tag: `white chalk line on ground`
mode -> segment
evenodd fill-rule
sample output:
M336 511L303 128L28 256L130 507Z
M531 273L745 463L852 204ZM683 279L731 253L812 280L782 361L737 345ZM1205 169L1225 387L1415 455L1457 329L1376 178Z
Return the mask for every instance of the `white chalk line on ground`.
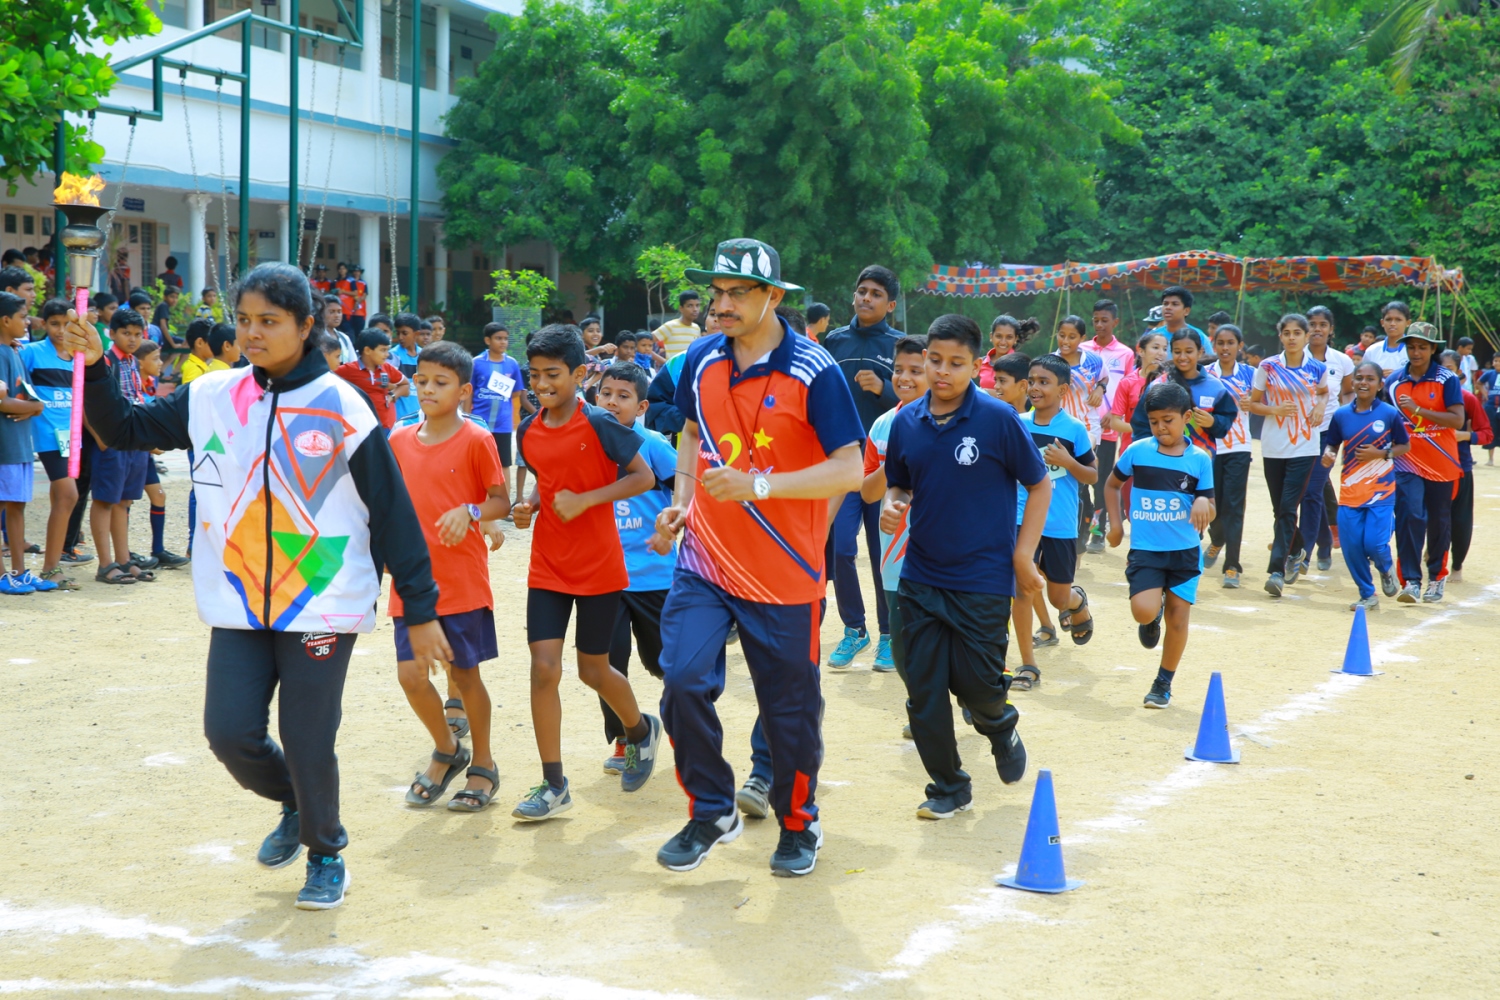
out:
M1028 894L994 886L951 908L958 916L922 926L909 935L902 950L878 973L858 974L842 985L845 992L854 992L884 981L908 978L925 963L957 948L963 933L997 922L1057 923L1023 906L1034 899ZM1146 825L1145 813L1168 805L1183 794L1235 773L1230 768L1210 763L1186 762L1142 792L1122 798L1110 815L1073 824L1096 833L1064 834L1065 846L1107 841L1106 834L1128 832ZM1283 724L1332 709L1334 701L1372 679L1336 673L1310 691L1295 696L1242 727L1237 734L1263 746L1271 742L1266 734ZM1500 585L1489 585L1475 598L1457 603L1416 623L1387 641L1371 645L1371 659L1376 665L1415 661L1415 657L1396 652L1428 631L1500 596ZM1002 874L1013 874L1016 865L1010 864Z
M88 907L23 908L0 899L0 936L64 937L84 934L108 940L170 944L185 948L230 948L269 964L269 973L293 973L299 980L246 976L221 976L184 984L142 980L72 982L44 978L0 979L0 994L48 995L126 991L169 994L222 994L236 991L327 998L385 998L403 996L465 996L501 1000L697 1000L692 994L618 988L577 976L544 974L506 963L477 963L418 952L398 957L372 958L349 946L287 952L279 942L247 940L222 931L198 936L184 928L158 924L141 917L119 917ZM848 993L885 981L906 979L933 959L957 948L965 932L1002 921L1049 925L1061 922L1026 908L1032 897L994 886L950 907L955 917L918 927L883 970L857 974L841 986ZM1183 794L1233 772L1213 764L1184 763L1140 794L1123 797L1110 815L1073 824L1096 833L1070 833L1063 840L1069 845L1107 840L1107 834L1131 831L1145 825L1144 813L1170 804ZM1240 728L1239 735L1265 745L1268 732L1285 723L1332 709L1332 702L1367 680L1337 673L1310 691L1294 697ZM1418 622L1395 637L1372 647L1372 660L1379 665L1415 659L1396 651L1419 638L1424 632L1500 596L1500 584L1486 587L1481 598L1465 601ZM233 847L207 844L188 849L214 863L233 861ZM147 760L148 766L179 763L163 753Z

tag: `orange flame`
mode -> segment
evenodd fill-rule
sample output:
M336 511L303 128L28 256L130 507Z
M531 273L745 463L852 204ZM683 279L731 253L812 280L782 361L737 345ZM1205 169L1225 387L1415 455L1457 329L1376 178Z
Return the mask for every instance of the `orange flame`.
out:
M54 189L54 203L59 204L70 204L100 206L97 193L105 187L104 179L94 175L80 176L64 172L62 184Z

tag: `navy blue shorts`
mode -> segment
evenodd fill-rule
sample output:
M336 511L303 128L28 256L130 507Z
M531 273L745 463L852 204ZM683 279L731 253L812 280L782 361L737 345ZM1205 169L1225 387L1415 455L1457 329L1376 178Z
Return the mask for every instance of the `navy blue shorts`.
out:
M146 477L143 485L159 485L160 479L155 456L148 455Z
M440 615L438 619L454 655L450 665L457 668L471 669L486 661L496 659L498 655L496 632L492 608L481 608L453 615ZM415 658L410 645L408 629L403 617L393 618L395 629L395 645L398 661L409 661Z
M1196 603L1197 586L1201 573L1201 550L1195 548L1171 551L1152 551L1132 549L1128 553L1125 571L1131 597L1146 590L1158 589L1169 591L1190 604Z
M1072 584L1075 578L1076 562L1076 540L1071 538L1053 538L1042 536L1034 553L1034 560L1049 582Z
M95 502L109 504L138 500L142 497L146 480L147 468L153 456L143 451L129 451L111 448L99 452L95 455L92 476L91 492Z

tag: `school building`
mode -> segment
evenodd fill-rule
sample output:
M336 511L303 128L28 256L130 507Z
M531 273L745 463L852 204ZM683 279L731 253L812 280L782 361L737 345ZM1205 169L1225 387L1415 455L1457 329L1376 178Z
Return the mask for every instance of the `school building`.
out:
M455 143L444 136L443 115L456 103L455 90L493 50L495 36L485 22L491 15L519 13L522 0L422 0L419 199L411 204L411 3L398 0L346 0L347 8L363 3L364 48L343 51L302 40L299 67L301 229L288 213L290 37L264 27L252 27L251 176L248 192L240 192L240 84L225 80L221 92L210 77L164 70L164 121L139 120L132 143L127 118L99 113L94 134L107 153L97 172L107 181L100 203L121 206L115 217L109 258L130 286L148 284L164 269L167 256L178 258L177 272L193 295L217 282L226 288L239 265L239 197L250 198L250 263L293 260L300 235L301 261L325 264L331 277L338 261L361 264L376 308L388 291L393 252L401 295L411 296L409 228L417 224L421 248L416 301L424 310L441 304L462 315L490 289L489 274L498 268L533 269L552 277L577 317L589 311L592 282L588 275L564 272L556 250L542 241L491 249L445 247L437 163ZM289 0L151 0L165 26L159 35L116 44L108 50L116 63L246 9L286 24ZM53 236L50 172L8 197L0 191L0 249L42 247ZM239 69L242 25L172 52L170 58L202 67ZM125 70L106 101L114 106L152 107L150 63ZM334 0L299 0L300 26L340 35Z

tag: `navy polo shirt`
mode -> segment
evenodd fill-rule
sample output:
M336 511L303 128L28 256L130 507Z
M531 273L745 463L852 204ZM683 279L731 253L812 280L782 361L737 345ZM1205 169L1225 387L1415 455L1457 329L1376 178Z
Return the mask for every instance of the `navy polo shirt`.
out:
M1012 406L983 393L972 382L959 408L940 426L929 410L931 393L899 410L893 422L886 453L887 484L912 492L908 547L901 578L948 590L1015 596L1013 561L1016 538L1017 486L1033 486L1046 480L1046 468L1025 426Z

